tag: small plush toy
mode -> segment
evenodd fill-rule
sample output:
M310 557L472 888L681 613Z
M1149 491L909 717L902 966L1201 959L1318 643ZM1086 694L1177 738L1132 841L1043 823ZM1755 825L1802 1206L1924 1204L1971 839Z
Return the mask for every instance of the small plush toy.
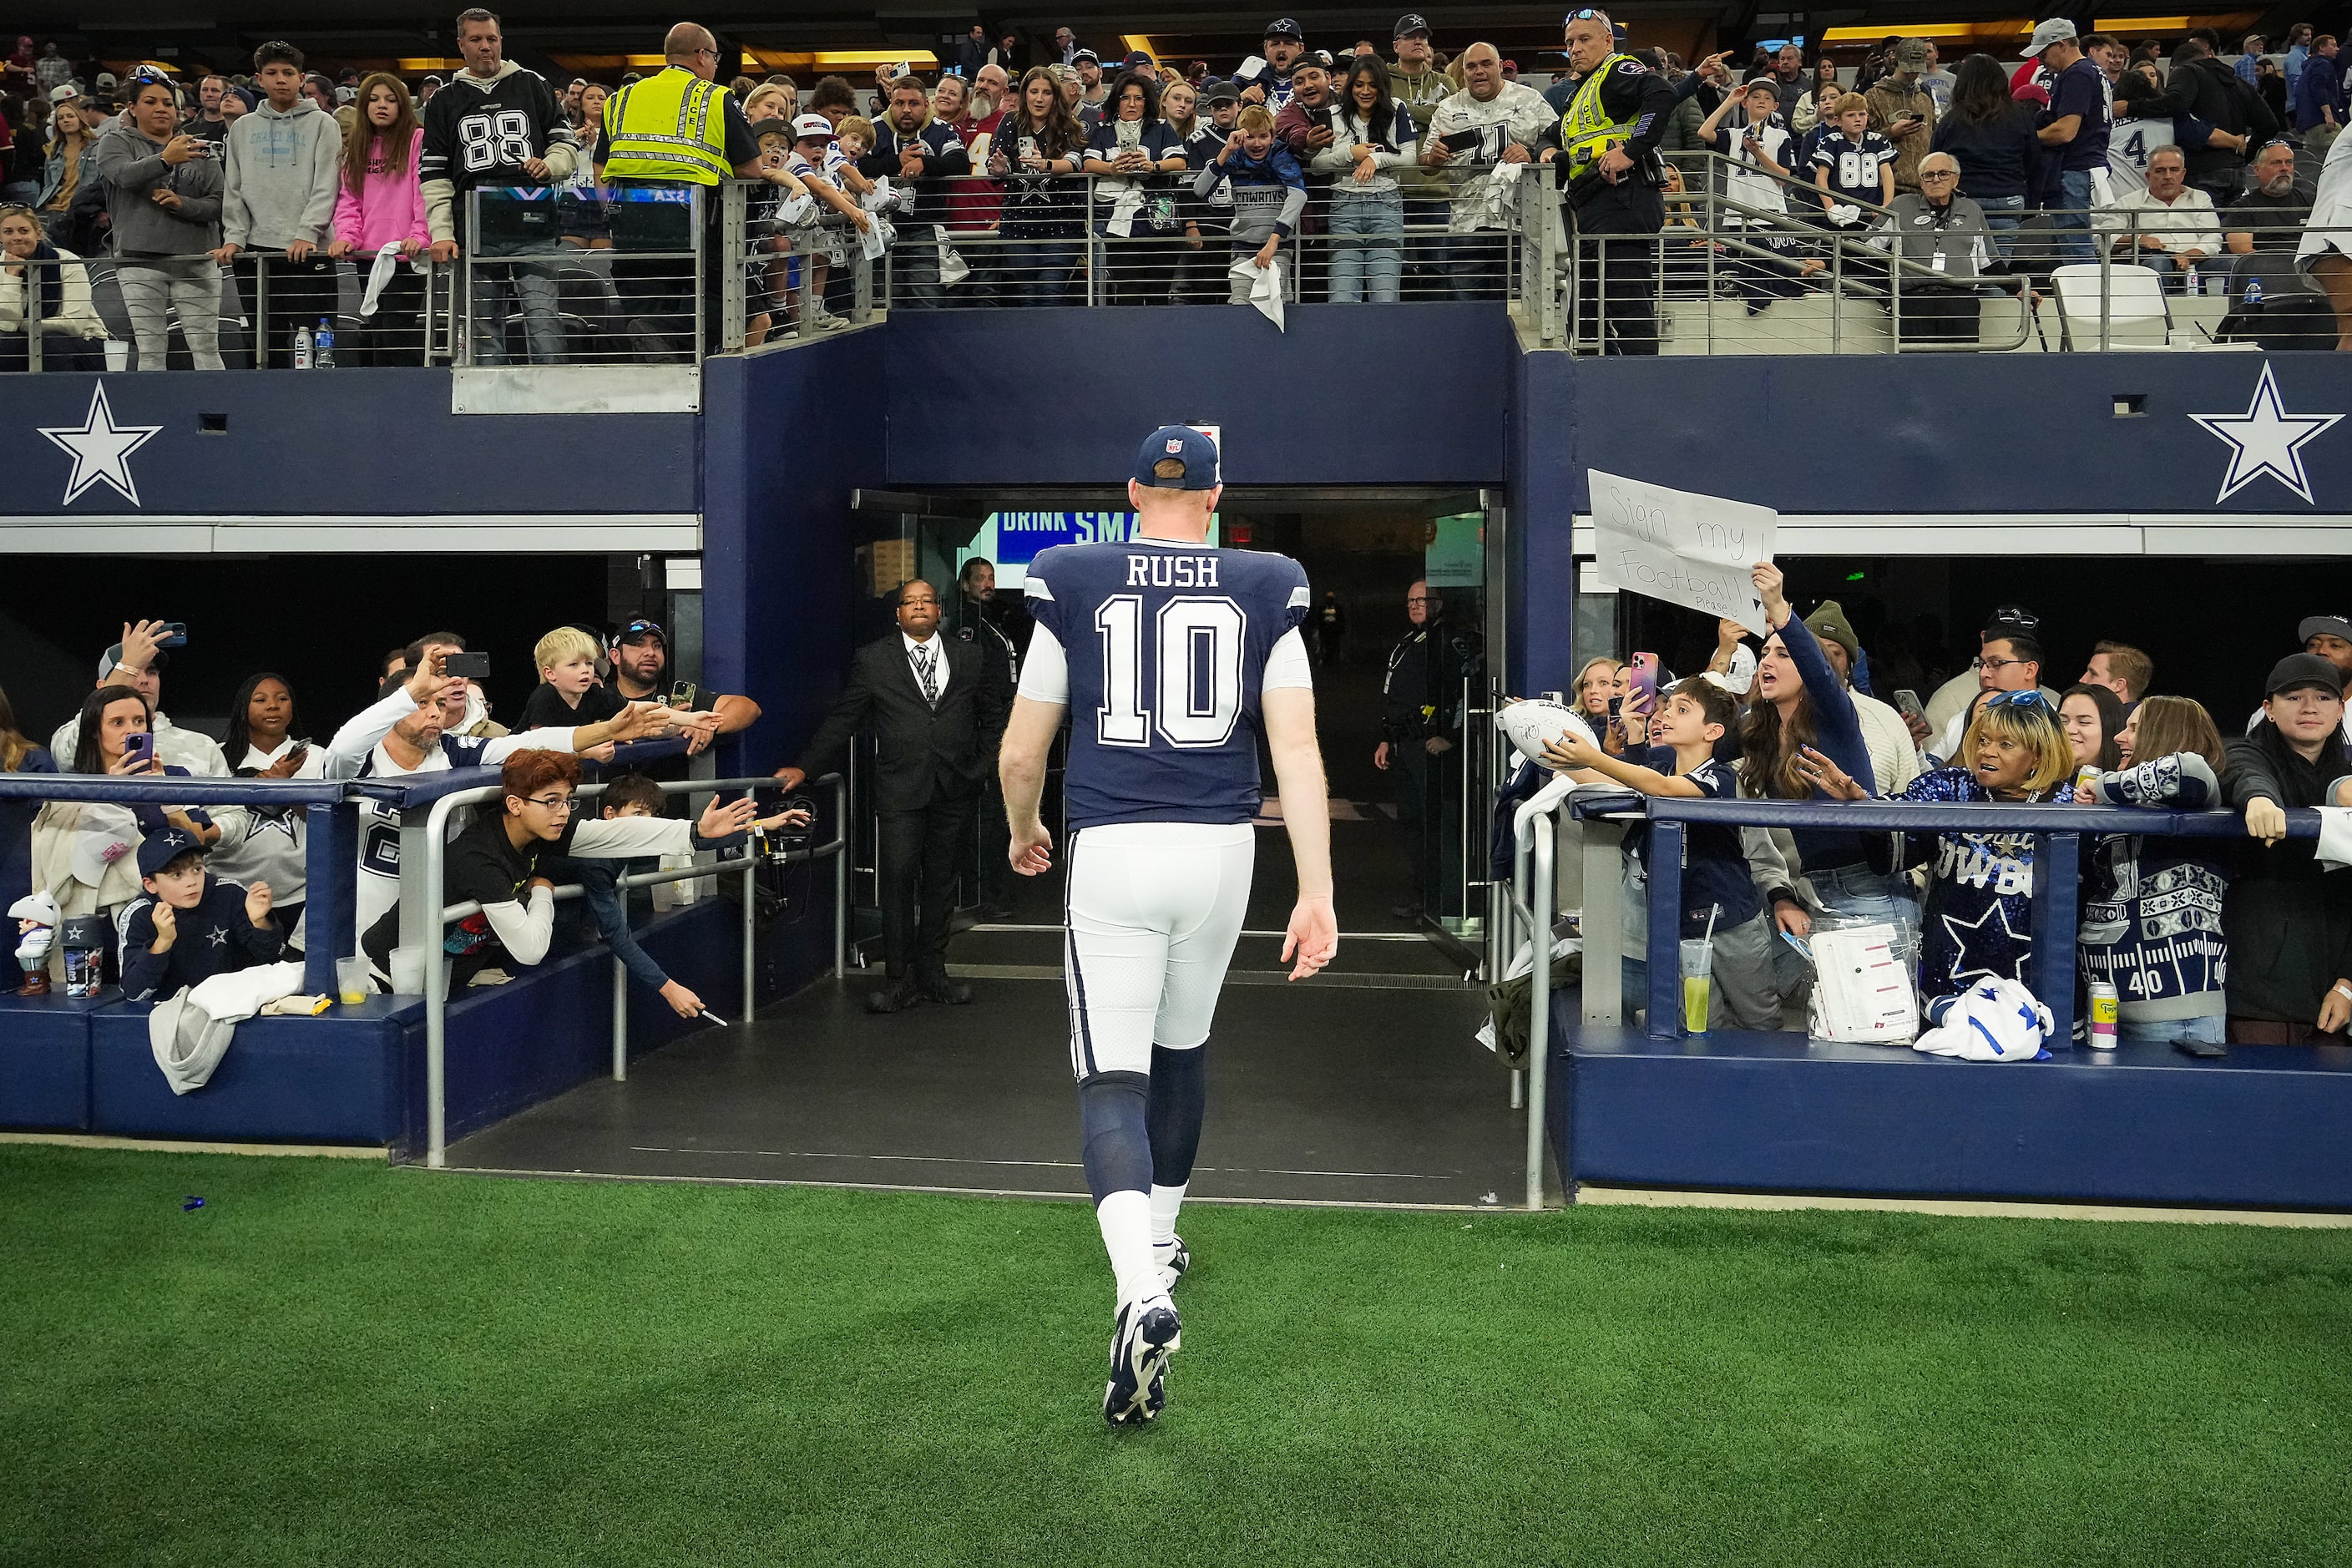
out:
M8 914L17 921L21 939L16 952L25 977L17 994L26 995L47 994L50 988L47 966L61 915L55 899L47 892L34 892L14 902Z

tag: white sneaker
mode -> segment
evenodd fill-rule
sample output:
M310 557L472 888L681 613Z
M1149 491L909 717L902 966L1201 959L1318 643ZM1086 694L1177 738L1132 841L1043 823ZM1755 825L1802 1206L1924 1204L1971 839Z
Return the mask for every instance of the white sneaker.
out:
M1181 1345L1181 1320L1172 1300L1163 1294L1122 1307L1117 1316L1111 1352L1111 1370L1105 1394L1104 1417L1111 1425L1139 1425L1154 1419L1165 1406L1165 1375L1170 1357Z

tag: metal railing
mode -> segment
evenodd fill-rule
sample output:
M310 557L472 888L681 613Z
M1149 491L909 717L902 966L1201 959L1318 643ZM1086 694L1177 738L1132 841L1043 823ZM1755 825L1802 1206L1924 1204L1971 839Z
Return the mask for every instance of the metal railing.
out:
M305 809L303 909L305 912L304 988L312 993L331 993L336 989L335 959L355 951L355 889L359 837L359 804L346 781L294 779L279 781L183 776L104 776L89 774L0 773L0 800L144 805L173 808L237 805Z
M2029 983L2052 1016L2046 1043L2062 1047L2074 1037L2082 845L2086 838L2122 835L2244 840L2246 828L2242 813L2060 804L1973 804L1943 805L1895 801L1837 802L1654 797L1586 788L1545 811L1527 813L1517 839L1513 916L1535 935L1528 1086L1527 1206L1541 1207L1552 1007L1550 942L1559 846L1575 842L1583 857L1583 899L1580 911L1581 1022L1622 1027L1623 951L1621 860L1626 829L1646 821L1651 837L1648 857L1645 1034L1670 1040L1683 1036L1679 955L1684 841L1688 826L1708 824L1907 834L1996 833L2033 838ZM2287 810L2287 837L2317 838L2322 819L2315 809Z
M331 261L331 293L314 277L320 261L289 262L282 252L242 252L236 275L223 276L221 325L226 353L240 331L260 367L284 363L293 328L326 315L338 328L338 358L381 346L389 357L442 364L679 363L867 321L877 309L1234 303L1232 211L1194 195L1190 174L1055 176L1045 182L980 175L921 183L913 205L867 214L891 242L877 258L844 216L788 224L763 180L726 182L715 190L586 185L467 192L458 260L424 267L421 309L411 325L408 262L388 321L363 321L354 312L374 258ZM1822 192L1711 153L1674 154L1688 189L1665 191L1666 228L1646 235L1581 235L1561 200L1557 163L1469 166L1435 179L1411 170L1393 200L1334 195L1319 175L1300 232L1279 246L1285 302L1486 300L1508 302L1537 344L1586 353L1621 346L1629 318L1667 353L2003 353L2030 346L2069 349L2210 345L2251 283L2319 299L2280 246L2277 227L2212 216L2212 232L2253 234L2258 252L2206 257L2186 276L2147 247L2150 237L2208 216L2151 208L1989 214L1984 237L2009 268L1958 279L1915 256L1890 255L1886 209L1856 201L1851 225L1830 226ZM26 264L85 269L107 336L76 341L76 364L123 336L130 317L114 290L125 262L105 256ZM26 334L26 368L47 369L61 356L55 329ZM1476 228L1456 233L1458 198L1479 202ZM2309 328L2309 347L2333 347L2333 337Z
M446 1165L446 1057L449 964L443 952L447 924L480 912L478 901L439 905L450 816L457 809L503 797L496 784L443 794L430 803L422 824L421 855L407 854L411 826L403 816L401 947L421 958L425 1007L427 1165L436 1169ZM845 781L837 773L814 781L833 787L836 826L832 841L764 859L746 850L736 866L723 859L618 877L614 888L625 897L633 889L740 873L742 879L740 972L744 1024L751 1024L756 1012L757 874L762 864L787 864L829 858L835 861L835 976L844 975L847 914L847 803ZM626 1079L628 973L618 956L614 957L612 1074L616 1081ZM664 793L693 795L776 787L773 777L661 783ZM409 912L419 902L432 911L425 929L434 939L428 943L415 942ZM562 902L584 896L581 883L559 885L552 897ZM605 786L592 784L576 790L574 799L594 798Z

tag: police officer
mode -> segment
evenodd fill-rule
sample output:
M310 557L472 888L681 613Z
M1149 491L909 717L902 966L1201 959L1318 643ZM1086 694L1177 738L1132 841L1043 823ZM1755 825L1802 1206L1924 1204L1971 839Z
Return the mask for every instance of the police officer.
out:
M1390 651L1384 679L1383 741L1375 751L1374 766L1395 775L1400 817L1414 868L1415 902L1395 907L1391 912L1405 920L1455 912L1450 890L1459 879L1460 759L1451 756L1461 738L1462 679L1468 663L1465 643L1442 624L1443 602L1425 582L1416 581L1409 588L1405 605L1411 629Z
M713 34L695 23L680 22L665 37L665 69L630 83L605 100L604 130L595 158L604 183L623 189L612 220L615 250L684 252L692 248L692 235L680 208L657 199L627 200L630 195L700 190L703 208L703 307L715 337L725 269L744 264L723 242L719 185L730 174L786 186L788 175L764 167L740 106L728 89L714 81L719 56ZM613 263L614 284L637 322L632 330L656 340L671 353L692 349L695 289L684 260L635 260L622 255Z
M1595 235L1655 236L1663 229L1664 174L1657 145L1678 99L1675 88L1632 56L1616 50L1613 27L1606 13L1585 7L1570 14L1565 29L1571 76L1553 90L1570 93L1557 132L1557 151L1548 146L1541 159L1560 162L1579 249L1580 318L1610 331L1607 348L1622 353L1655 354L1659 350L1653 302L1654 245L1649 240L1582 242ZM1597 260L1605 259L1605 294L1598 321L1590 314L1604 273Z

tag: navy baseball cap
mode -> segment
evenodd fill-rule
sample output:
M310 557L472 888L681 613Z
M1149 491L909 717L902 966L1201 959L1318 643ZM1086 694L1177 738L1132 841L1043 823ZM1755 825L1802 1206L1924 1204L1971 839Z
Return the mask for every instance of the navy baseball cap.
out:
M191 852L202 852L203 847L194 835L177 827L147 836L141 844L137 858L138 869L142 879L157 875L176 859Z
M1267 24L1263 35L1263 38L1286 37L1304 42L1303 29L1298 22L1292 18L1283 17Z
M1392 41L1418 33L1425 37L1429 35L1431 29L1425 18L1418 14L1406 14L1395 23L1392 37Z
M1201 431L1181 425L1161 426L1144 440L1138 453L1133 478L1136 483L1148 488L1205 490L1221 484L1220 458L1216 443ZM1154 472L1158 465L1173 458L1181 461L1185 473L1177 479L1163 479Z

